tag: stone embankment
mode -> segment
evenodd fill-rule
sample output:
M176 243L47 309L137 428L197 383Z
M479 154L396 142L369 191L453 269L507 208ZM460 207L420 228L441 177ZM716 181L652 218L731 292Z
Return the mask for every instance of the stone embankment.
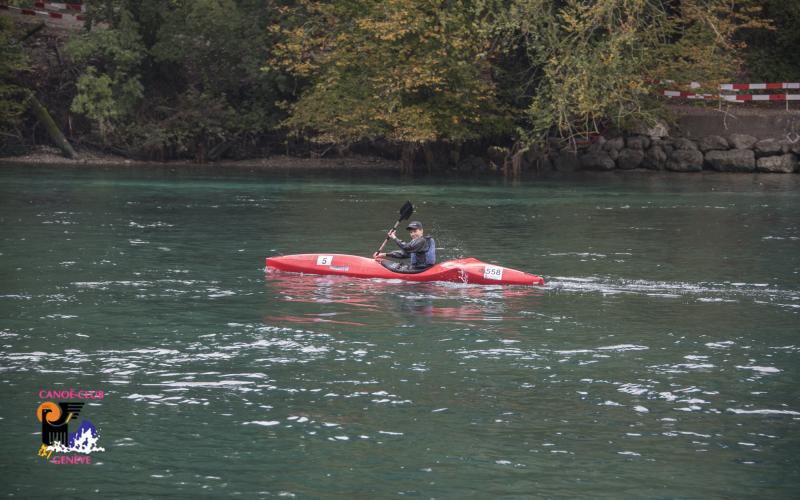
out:
M798 159L800 155L800 140L792 143L785 139L759 139L745 134L732 134L726 137L711 135L696 139L660 137L650 137L642 135L634 135L609 139L600 136L587 147L576 152L569 148L557 150L544 160L558 170L624 170L641 169L664 170L680 172L695 172L705 170L713 170L721 172L754 172L787 173L798 172Z
M636 132L620 136L599 136L577 148L551 143L547 154L528 152L523 160L530 167L552 167L558 170L620 170L643 169L682 172L695 172L705 170L724 172L760 172L783 173L800 172L800 110L769 107L765 108L751 108L737 107L715 108L700 106L676 105L667 107L673 118L671 126L662 121L651 127L640 127Z

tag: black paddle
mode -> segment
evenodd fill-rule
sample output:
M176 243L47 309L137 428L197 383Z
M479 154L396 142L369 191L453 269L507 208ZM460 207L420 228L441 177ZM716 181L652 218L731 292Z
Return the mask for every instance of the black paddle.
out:
M406 202L401 208L399 212L400 218L396 222L393 227L389 232L396 230L401 221L406 220L413 214L414 208L410 201L406 201ZM375 255L380 254L389 239L388 232L387 235L383 242L375 254Z

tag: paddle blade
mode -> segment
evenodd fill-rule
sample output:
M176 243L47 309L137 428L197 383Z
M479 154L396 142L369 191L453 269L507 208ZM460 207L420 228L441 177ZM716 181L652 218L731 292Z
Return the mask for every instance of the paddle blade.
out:
M408 219L412 214L414 210L414 208L410 201L407 201L402 207L399 212L400 213L400 217L399 221L402 221Z

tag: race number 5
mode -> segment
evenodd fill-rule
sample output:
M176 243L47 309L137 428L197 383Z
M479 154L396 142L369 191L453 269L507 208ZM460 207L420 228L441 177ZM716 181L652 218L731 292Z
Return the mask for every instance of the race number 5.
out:
M503 273L503 267L487 265L484 271L484 279L501 280Z
M329 255L321 255L317 257L317 262L315 263L319 266L329 266L331 265L333 256Z

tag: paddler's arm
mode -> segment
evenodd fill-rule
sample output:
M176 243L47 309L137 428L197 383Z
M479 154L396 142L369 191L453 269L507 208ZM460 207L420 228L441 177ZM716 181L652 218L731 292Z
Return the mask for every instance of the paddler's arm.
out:
M414 239L407 243L404 242L398 238L397 238L394 229L386 235L395 242L400 248L404 253L407 257L408 254L420 251L424 248L425 244L424 238L420 238Z
M398 258L399 259L407 258L409 254L403 250L399 250L385 253L381 252L377 252L372 255L374 259L378 260L384 257ZM387 233L387 238L391 239L397 243L402 249L405 243L400 240L396 237L394 228Z
M385 256L396 258L406 258L409 256L405 247L408 245L398 238L397 238L395 230L390 230L387 236L395 242L400 248L400 250L393 251L385 254Z
M385 253L377 253L373 254L373 258L377 260L385 257L397 258L401 259L406 258L409 256L407 253L402 250L398 250L393 252Z

